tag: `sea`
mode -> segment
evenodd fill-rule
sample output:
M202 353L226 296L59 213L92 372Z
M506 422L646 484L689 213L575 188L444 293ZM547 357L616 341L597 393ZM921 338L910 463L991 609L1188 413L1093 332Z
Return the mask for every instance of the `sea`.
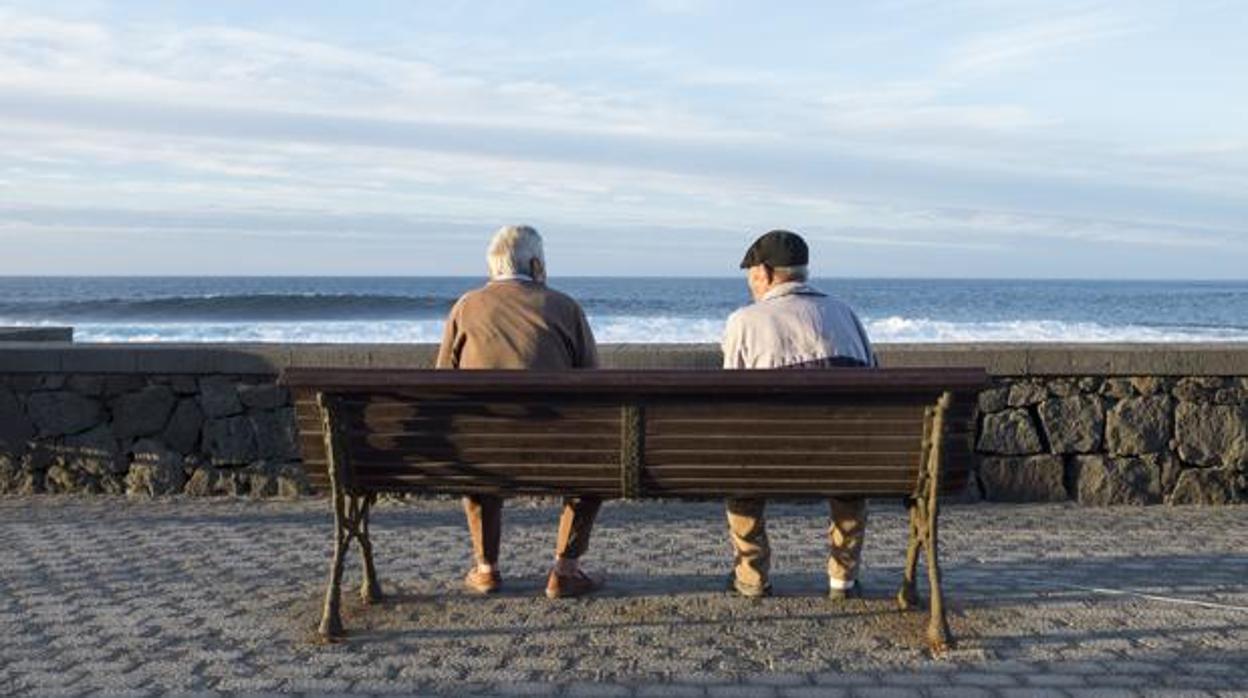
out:
M447 312L461 294L484 283L478 277L0 277L0 325L37 326L70 325L79 342L192 342L411 343L439 341ZM1164 342L1248 341L1248 281L1131 281L852 279L814 279L815 286L855 307L874 342ZM552 278L550 284L581 301L599 342L719 342L727 315L750 301L743 278L566 278Z

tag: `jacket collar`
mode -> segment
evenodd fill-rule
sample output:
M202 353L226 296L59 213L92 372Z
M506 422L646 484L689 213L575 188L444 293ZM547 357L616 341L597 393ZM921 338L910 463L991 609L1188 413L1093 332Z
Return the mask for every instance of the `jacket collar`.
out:
M790 295L801 295L824 296L827 295L805 282L784 282L773 287L759 300L766 301Z
M538 283L531 275L520 273L514 273L516 274L502 275L490 279L488 283L512 282L516 282L534 284Z

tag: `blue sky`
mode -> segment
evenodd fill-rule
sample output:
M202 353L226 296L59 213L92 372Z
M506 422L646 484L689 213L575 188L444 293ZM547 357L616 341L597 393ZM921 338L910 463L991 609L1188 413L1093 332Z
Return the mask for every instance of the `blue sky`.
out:
M480 274L487 237L502 222L530 222L544 231L553 275L730 275L750 239L773 226L801 230L810 240L817 275L855 276L1155 278L1247 278L1248 255L1248 4L1235 1L885 0L858 3L655 0L632 2L57 2L0 1L0 274Z

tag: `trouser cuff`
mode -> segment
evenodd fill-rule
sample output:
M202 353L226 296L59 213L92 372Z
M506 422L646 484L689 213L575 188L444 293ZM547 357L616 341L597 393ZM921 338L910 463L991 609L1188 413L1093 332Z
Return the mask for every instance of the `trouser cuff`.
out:
M853 588L856 582L852 579L848 580L843 580L833 577L829 577L829 588L832 590L844 591Z

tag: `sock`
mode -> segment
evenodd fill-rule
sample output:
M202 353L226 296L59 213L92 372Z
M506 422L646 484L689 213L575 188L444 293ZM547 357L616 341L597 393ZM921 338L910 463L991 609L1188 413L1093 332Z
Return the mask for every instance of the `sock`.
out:
M831 590L837 590L846 591L853 588L855 584L855 580L840 580L830 576L829 581L829 586Z

